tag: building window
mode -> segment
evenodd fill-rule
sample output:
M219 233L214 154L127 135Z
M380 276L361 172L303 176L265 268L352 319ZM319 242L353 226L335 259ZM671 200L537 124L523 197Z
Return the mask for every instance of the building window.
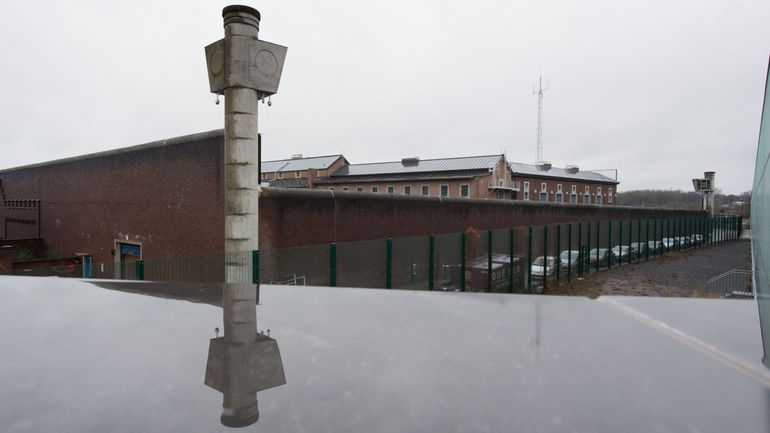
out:
M429 185L422 185L421 188L421 195L426 196L430 195L429 194Z
M386 187L387 193L391 194L395 193L395 187L391 185L390 185Z
M573 193L570 196L570 203L573 204L577 204L577 194Z
M379 191L379 190L378 186L372 186L371 188L371 192L376 193L380 192Z
M559 192L557 192L555 198L556 196L556 203L562 203L563 201L563 193Z
M572 185L571 188L571 192L572 194L576 194L576 185Z
M591 203L590 198L590 194L585 192L583 200L583 204L589 204Z
M595 201L597 205L601 205L602 203L602 198L601 194L597 194L595 198Z
M299 178L303 177L301 175L301 171L295 171L294 176L295 174L295 178Z
M268 179L267 178L267 174L266 173L262 173L261 175L261 179L264 180Z
M548 200L548 196L547 192L540 192L539 197L539 201L542 202L547 202Z
M448 185L441 185L440 188L440 195L443 197L447 197L449 196L448 189Z
M349 191L349 188L348 187L344 187L343 186L342 191Z
M543 183L541 183L540 189L541 193L544 192L548 193L547 192L547 185L544 181Z
M321 170L317 170L316 176L319 177L323 176L322 175L322 171Z
M361 186L356 186L356 192L363 192L363 187Z
M403 188L403 193L407 195L411 195L411 186L409 185L405 185Z
M460 197L469 197L469 184L461 184L460 186L459 193Z
M584 193L586 194L590 194L590 188L589 186L585 186Z
M527 181L526 180L523 184L523 199L528 201L530 199L529 196L529 182Z
M613 199L613 190L612 188L608 188L608 203L612 203Z
M562 185L563 184L557 184L557 193L561 193L563 192Z
M278 172L278 179L282 179L283 177L283 172Z

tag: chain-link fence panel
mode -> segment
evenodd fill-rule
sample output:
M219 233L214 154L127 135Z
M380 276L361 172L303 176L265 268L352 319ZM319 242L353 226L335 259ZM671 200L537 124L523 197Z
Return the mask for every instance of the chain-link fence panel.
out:
M387 260L388 246L387 239L379 239L348 242L341 242L336 244L337 286L349 287L382 288L386 287Z

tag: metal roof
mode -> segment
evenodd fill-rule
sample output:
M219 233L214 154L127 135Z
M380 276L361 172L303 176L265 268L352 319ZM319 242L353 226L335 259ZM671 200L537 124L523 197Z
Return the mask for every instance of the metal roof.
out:
M493 168L503 155L489 155L487 156L478 156L419 160L413 164L405 164L401 161L360 164L355 164L344 167L332 174L333 177L340 176L353 176L387 174L438 172L443 172L463 170L476 170L489 169Z
M289 159L269 161L262 161L261 166L261 173L278 172L284 172L299 171L311 169L327 169L337 160L344 157L338 154L339 155L333 155L294 159Z
M574 174L563 168L553 167L547 170L541 170L537 165L511 162L510 161L509 165L514 175L528 175L544 177L554 177L587 181L598 182L619 183L615 180L596 172L588 171L579 171Z
M489 172L485 169L469 170L446 172L414 173L405 173L383 174L352 176L337 176L318 178L314 184L351 184L369 182L385 182L441 180L454 180L471 179Z

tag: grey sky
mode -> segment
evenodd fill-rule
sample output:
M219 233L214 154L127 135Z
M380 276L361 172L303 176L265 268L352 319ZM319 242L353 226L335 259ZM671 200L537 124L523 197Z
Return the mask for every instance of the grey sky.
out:
M471 1L269 1L245 3L262 11L260 38L289 47L281 86L270 107L259 105L264 159L342 153L353 163L393 160L416 155L425 158L504 153L515 162L535 161L537 100L531 89L541 71L550 87L544 99L544 156L556 165L576 164L585 169L618 168L621 191L646 188L690 190L690 179L709 169L717 172L717 186L730 194L751 189L770 40L769 1ZM222 105L216 105L208 87L203 47L222 37L221 7L234 2L208 1L148 1L114 2L76 1L6 2L0 15L3 60L0 76L7 89L0 102L0 168L100 151L223 127Z

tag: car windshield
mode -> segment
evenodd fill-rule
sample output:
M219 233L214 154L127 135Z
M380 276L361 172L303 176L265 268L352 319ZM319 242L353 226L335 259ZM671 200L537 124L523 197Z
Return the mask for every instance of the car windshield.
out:
M570 251L564 251L560 253L560 258L562 261L566 261L570 259ZM578 257L578 251L571 251L571 259L574 260Z
M533 265L542 266L543 266L545 260L543 256L539 256L541 257L537 257L533 262ZM553 257L548 256L548 262L547 266L553 266L554 262Z

